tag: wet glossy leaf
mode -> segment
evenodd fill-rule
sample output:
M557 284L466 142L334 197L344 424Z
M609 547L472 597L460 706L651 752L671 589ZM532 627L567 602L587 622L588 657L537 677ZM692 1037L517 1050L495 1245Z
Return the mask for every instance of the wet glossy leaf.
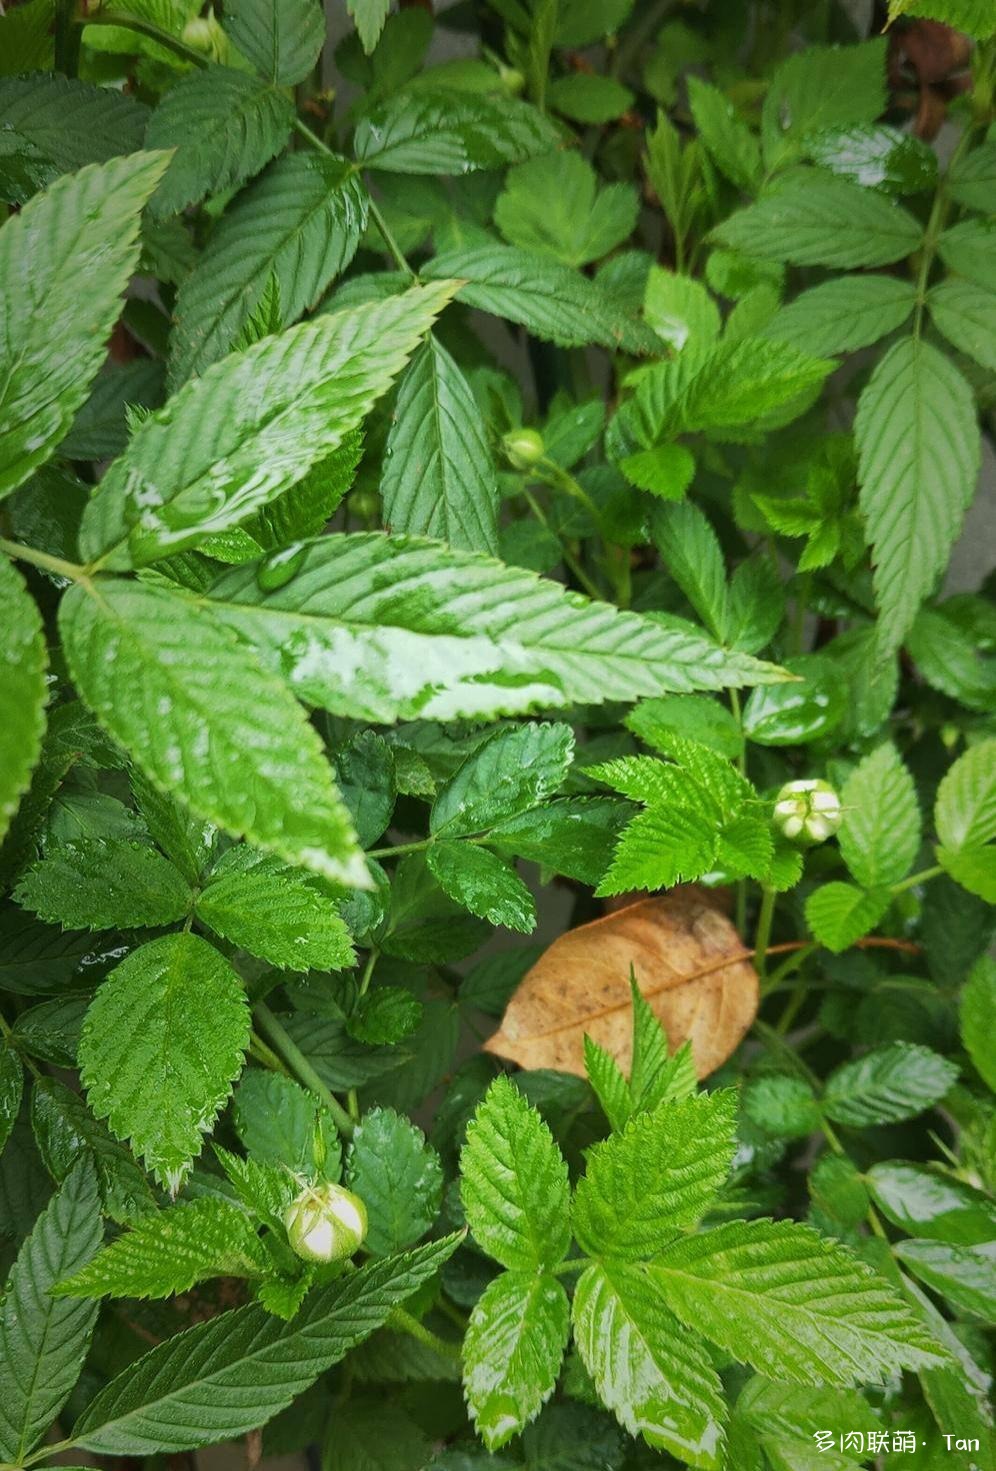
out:
M898 1161L887 1161L874 1164L865 1176L876 1204L892 1223L910 1235L962 1245L979 1244L996 1236L996 1202L982 1191L938 1167Z
M756 744L771 746L804 744L821 738L833 729L843 716L846 706L846 689L837 671L826 659L815 654L788 660L785 667L799 678L798 682L789 682L753 691L744 708L744 732Z

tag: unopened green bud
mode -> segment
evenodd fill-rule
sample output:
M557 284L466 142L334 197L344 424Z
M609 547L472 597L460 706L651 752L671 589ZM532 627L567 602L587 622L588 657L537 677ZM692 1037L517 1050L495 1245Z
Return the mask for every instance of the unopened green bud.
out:
M826 781L818 779L788 781L779 791L774 808L774 822L786 838L801 843L822 843L835 834L840 827L842 816L840 800L835 790Z
M185 26L182 32L182 39L185 44L221 64L228 59L230 48L230 40L212 11L205 16L192 18Z
M521 93L525 86L525 76L521 71L503 64L499 64L498 71L499 79L504 89L514 96Z
M543 438L535 429L520 427L506 433L502 440L502 446L507 458L514 468L525 471L531 468L544 456L545 448Z
M286 1210L284 1220L290 1244L297 1255L305 1260L325 1263L345 1260L353 1255L364 1240L368 1225L366 1209L363 1202L356 1194L335 1184L325 1183L305 1187Z

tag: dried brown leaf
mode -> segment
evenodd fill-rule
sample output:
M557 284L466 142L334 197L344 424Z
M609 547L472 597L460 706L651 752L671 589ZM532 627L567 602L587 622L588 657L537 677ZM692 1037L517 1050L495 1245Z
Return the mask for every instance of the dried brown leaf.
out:
M546 1068L583 1075L583 1036L589 1034L629 1072L631 1046L630 968L666 1032L672 1051L689 1039L699 1077L714 1071L735 1049L752 1022L758 1006L758 976L733 925L699 890L679 889L667 895L641 901L561 935L527 973L509 1002L500 1029L485 1044L485 1050L529 1069Z

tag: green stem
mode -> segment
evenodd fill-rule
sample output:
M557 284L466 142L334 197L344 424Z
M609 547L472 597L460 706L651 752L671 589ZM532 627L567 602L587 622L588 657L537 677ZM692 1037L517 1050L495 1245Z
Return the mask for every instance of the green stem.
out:
M905 879L891 886L889 891L894 895L916 886L927 882L944 873L942 866L934 865L911 875Z
M353 1135L355 1125L354 1121L324 1083L312 1065L297 1046L277 1018L264 1002L258 1002L254 1008L254 1015L260 1029L273 1045L277 1052L300 1082L317 1096L330 1112L340 1133L347 1139Z
M388 1321L389 1325L405 1333L443 1357L459 1362L463 1361L461 1346L444 1339L427 1328L419 1320L402 1308L394 1308L391 1313Z
M74 24L73 11L75 0L57 0L55 15L54 40L54 69L71 78L76 78L78 71L81 34L79 27Z
M587 593L594 599L604 601L603 593L568 547L559 538L561 549L561 553L564 563ZM539 503L528 489L523 488L523 497L536 519L553 534L546 515Z
M64 576L74 581L84 580L87 574L84 566L52 556L37 549L19 544L0 537L0 549L11 557L24 561L41 569Z
M370 858L377 858L397 856L422 851L430 845L431 839L425 839L403 844L387 846L366 851L366 856Z
M249 1050L251 1055L263 1066L269 1070L287 1075L287 1069L281 1058L274 1052L255 1030L251 1031Z
M766 958L777 895L777 890L766 885L762 890L762 897L754 943L754 964L759 976L763 979L766 974Z
M781 1036L785 1036L789 1031L805 1000L807 993L806 988L802 985L797 985L793 990L779 1020L775 1023L775 1030Z
M921 333L930 273L935 258L938 240L944 229L950 202L947 186L948 178L966 150L972 137L976 124L970 123L963 132L950 158L945 175L937 189L925 230L920 256L916 282L916 305L913 323L913 335L917 339Z
M389 253L401 271L414 278L415 273L397 243L381 211L373 198L368 196L368 208L370 216L382 237ZM295 130L314 147L329 156L335 156L333 152L324 142L299 116L294 123Z

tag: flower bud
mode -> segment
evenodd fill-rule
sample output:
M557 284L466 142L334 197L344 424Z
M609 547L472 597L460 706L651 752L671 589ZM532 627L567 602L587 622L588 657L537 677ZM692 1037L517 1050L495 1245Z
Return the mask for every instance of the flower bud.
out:
M284 1220L291 1246L297 1255L305 1260L324 1263L344 1260L354 1254L365 1238L368 1224L364 1203L357 1195L335 1184L325 1183L305 1187L286 1210Z
M498 69L498 77L504 89L512 95L516 95L522 92L525 86L525 75L519 70L499 62Z
M182 39L185 44L216 62L223 63L228 59L230 48L230 40L212 11L206 15L195 17L188 21L182 32Z
M502 446L507 458L514 468L525 471L533 467L544 456L545 448L541 435L535 429L520 427L506 433L502 439Z
M774 822L786 838L801 843L821 843L836 833L840 826L842 818L840 799L828 782L819 779L789 781L779 791L774 808Z

